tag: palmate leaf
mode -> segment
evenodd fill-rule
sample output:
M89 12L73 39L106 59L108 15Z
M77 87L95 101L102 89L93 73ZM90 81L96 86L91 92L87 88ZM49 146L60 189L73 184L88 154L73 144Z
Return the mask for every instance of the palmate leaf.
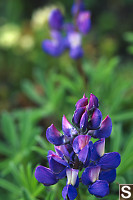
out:
M35 121L32 118L32 112L30 111L27 111L20 113L17 117L13 115L6 112L7 113L4 112L1 116L1 126L3 137L4 138L3 142L0 142L0 153L5 156L6 156L4 160L0 162L0 164L1 174L4 176L11 172L11 166L12 162L16 164L17 165L20 163L31 154L32 148L37 142L36 141L36 136L40 134L41 133L41 129L35 125Z
M28 163L25 168L24 165L21 165L18 167L17 168L13 162L11 164L11 176L12 174L11 180L5 180L1 178L0 181L0 185L1 187L9 192L12 197L13 195L13 199L17 199L32 200L36 200L38 196L40 196L45 191L45 187L41 184L35 179L34 172L35 170L32 169L32 165L29 163Z

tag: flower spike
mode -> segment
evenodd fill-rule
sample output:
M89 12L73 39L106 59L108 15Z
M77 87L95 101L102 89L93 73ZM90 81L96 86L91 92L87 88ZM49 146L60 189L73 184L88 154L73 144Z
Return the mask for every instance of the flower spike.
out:
M53 124L47 129L46 134L48 141L55 145L55 152L49 149L47 159L48 157L49 168L38 166L35 171L35 176L38 181L46 186L49 186L57 183L61 179L67 177L66 185L63 189L62 196L64 200L73 200L78 196L76 188L78 188L80 182L88 187L89 193L97 197L97 198L101 198L109 194L109 183L112 183L116 178L116 168L120 165L121 159L120 154L116 152L105 153L105 140L111 133L112 127L112 123L110 118L108 115L102 122L102 114L99 109L98 98L91 93L89 103L87 98L84 93L82 98L76 103L76 109L74 113L72 120L74 124L73 126L66 118L63 114L62 122L62 126L63 134L58 131ZM79 171L83 171L81 177L78 176ZM95 142L93 142L95 138L100 138ZM93 140L91 142L92 136Z

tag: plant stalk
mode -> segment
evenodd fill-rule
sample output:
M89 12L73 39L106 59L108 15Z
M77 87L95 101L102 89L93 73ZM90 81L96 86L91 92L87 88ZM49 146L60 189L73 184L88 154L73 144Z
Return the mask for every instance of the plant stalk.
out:
M76 65L79 73L83 79L84 81L84 88L86 88L87 84L87 79L86 75L83 70L82 63L82 59L80 58L76 60ZM77 18L79 14L80 10L80 6L81 0L75 0L75 4L77 5L78 9L76 13L75 14L74 19L75 31L78 31L77 22Z

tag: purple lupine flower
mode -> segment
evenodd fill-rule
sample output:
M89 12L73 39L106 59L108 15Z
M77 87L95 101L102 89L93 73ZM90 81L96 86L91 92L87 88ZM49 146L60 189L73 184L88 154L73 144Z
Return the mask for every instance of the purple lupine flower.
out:
M60 10L59 9L55 9L51 11L49 18L49 24L51 29L60 30L62 29L63 23L64 22L64 18Z
M68 32L67 38L70 50L70 57L74 59L77 59L83 57L82 41L82 37L80 33L73 31L75 32L70 31L72 32Z
M91 13L88 11L82 11L84 12L80 12L77 18L77 26L80 32L84 34L86 34L90 31L91 25Z
M109 184L115 180L116 176L116 169L119 165L121 161L120 153L116 152L105 153L105 138L109 136L112 130L112 126L111 119L107 116L102 122L102 114L98 108L99 106L98 99L95 95L91 94L89 102L87 97L83 94L83 98L79 100L76 104L76 110L73 117L74 127L63 115L62 121L62 125L63 135L58 131L53 124L47 129L46 134L48 141L55 145L55 152L50 150L49 150L47 158L48 158L49 168L44 167L40 165L36 168L35 172L35 176L37 180L45 186L49 186L57 183L61 179L67 177L67 182L65 186L62 191L62 195L64 200L73 200L78 196L76 188L78 187L80 182L88 187L89 193L98 197L103 197L109 194ZM94 143L91 141L91 137L100 138L99 140ZM84 170L80 178L79 176L79 171Z
M64 51L66 48L66 42L64 38L62 36L60 32L56 31L51 31L51 35L52 39L50 40L44 40L42 43L42 48L44 52L51 55L57 57L55 56L60 56Z

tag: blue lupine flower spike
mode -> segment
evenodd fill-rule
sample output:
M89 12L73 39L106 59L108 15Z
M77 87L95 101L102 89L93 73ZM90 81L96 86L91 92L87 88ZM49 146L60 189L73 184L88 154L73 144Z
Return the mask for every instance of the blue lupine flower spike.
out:
M47 158L49 164L49 168L44 167L40 165L36 168L35 173L35 178L41 183L45 186L49 186L57 183L61 179L67 177L67 181L65 186L62 191L62 196L64 200L73 200L78 196L76 188L78 187L80 182L85 185L88 189L89 193L99 198L101 198L109 194L109 183L112 183L116 178L116 168L120 165L121 159L120 154L116 152L105 153L105 138L110 136L112 128L111 118L108 115L102 122L102 114L98 107L99 107L98 99L95 95L91 94L88 103L88 99L84 94L82 98L76 103L76 109L73 116L73 125L68 121L64 114L62 120L62 125L63 135L58 131L53 124L49 127L46 132L46 136L49 142L55 145L55 152L49 149ZM98 138L100 139L95 142L91 141L92 137L97 139ZM79 171L81 171L84 170L80 178L79 176Z

